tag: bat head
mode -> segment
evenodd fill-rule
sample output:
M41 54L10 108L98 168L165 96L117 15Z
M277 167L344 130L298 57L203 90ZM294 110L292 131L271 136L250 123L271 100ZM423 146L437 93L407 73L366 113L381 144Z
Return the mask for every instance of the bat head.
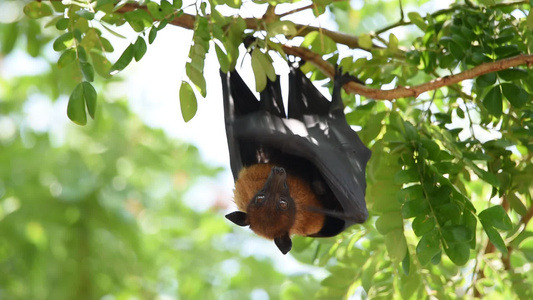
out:
M287 174L284 168L274 166L271 169L268 177L263 186L253 197L248 204L246 212L237 211L226 215L229 220L238 225L243 226L249 225L254 232L259 235L273 240L283 254L285 254L291 249L292 245L289 233L294 223L296 215L296 205L290 194L287 182Z

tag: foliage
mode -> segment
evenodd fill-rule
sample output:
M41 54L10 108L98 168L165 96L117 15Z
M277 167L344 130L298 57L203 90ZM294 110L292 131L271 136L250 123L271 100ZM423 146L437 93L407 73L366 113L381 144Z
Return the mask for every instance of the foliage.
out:
M45 90L54 72L28 78L22 77L2 82L0 127L2 132L0 139L0 262L0 295L4 299L99 299L105 296L119 299L137 297L152 299L169 295L190 299L223 299L246 298L255 290L261 289L275 298L285 277L276 271L268 260L239 256L239 249L223 242L234 238L219 211L213 210L200 213L179 201L200 178L217 174L221 169L206 166L201 160L195 147L168 139L162 131L148 128L129 112L124 101L102 103L95 122L86 127L65 126L61 129L52 124L48 133L32 127L32 119L36 116L26 114L20 105L24 96L37 88L42 95L50 96ZM294 277L306 284L305 278Z
M194 89L204 98L208 92L203 72L216 70L203 64L210 48L214 49L223 72L234 70L238 63L241 43L248 36L247 43L258 92L275 76L271 61L275 54L287 60L287 55L299 56L307 61L302 67L314 79L325 79L335 63L367 83L365 87L355 85L360 95L346 95L347 121L362 128L358 135L374 152L368 167L367 201L372 216L366 224L352 228L339 237L320 240L305 238L296 239L292 253L301 262L325 267L330 273L315 296L322 298L348 297L355 294L371 298L399 298L481 296L531 298L532 229L533 133L533 71L527 66L532 63L533 23L530 1L457 1L447 8L426 13L419 10L415 1L373 1L360 8L352 7L353 1L314 1L309 5L281 14L275 14L275 6L287 1L252 1L266 11L261 19L244 18L235 11L235 15L223 14L219 8L242 8L242 1L201 1L188 6L180 1L125 1L99 0L85 2L33 1L24 6L25 19L2 26L4 55L13 50L19 37L27 36L27 52L36 58L49 46L60 53L54 73L75 79L67 81L71 92L67 114L76 124L86 124L87 114L96 120L91 130L97 132L101 122L96 112L112 110L114 106L96 100L95 73L105 79L126 68L133 59L139 61L157 37L157 33L170 24L192 29L194 33L185 70L189 80L181 85L180 100L184 121L194 117L197 107ZM339 26L339 33L298 23L291 15L308 8L318 17L329 11ZM104 55L115 50L106 35L122 36L113 29L122 26L130 27L138 34L113 65ZM383 86L414 90L427 82L433 84L410 97L399 96L389 102L379 101ZM22 229L21 239L44 239L47 244L49 226L61 228L68 225L49 225L43 221ZM305 289L295 283L280 294L286 299L296 299ZM92 154L81 152L68 160L93 175L83 156ZM100 205L98 194L88 192L77 201ZM279 274L250 272L248 276L279 280ZM106 190L107 182L94 178L93 191ZM510 58L519 62L508 68L497 67ZM204 217L222 229L220 216ZM159 248L169 247L168 241L158 236ZM64 92L55 83L51 88L56 96ZM365 97L363 91L372 91L376 98ZM80 206L75 221L83 220ZM107 146L118 153L123 146ZM44 33L46 27L55 27L56 31ZM165 170L175 170L178 166L170 164ZM101 227L103 223L93 222L91 226ZM398 22L384 24L395 17Z

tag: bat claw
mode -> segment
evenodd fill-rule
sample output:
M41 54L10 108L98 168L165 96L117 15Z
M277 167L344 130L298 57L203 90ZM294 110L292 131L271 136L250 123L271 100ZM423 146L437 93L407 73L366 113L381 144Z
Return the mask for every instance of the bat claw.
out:
M343 73L343 68L339 66L335 66L335 74L334 79L337 83L337 80L341 85L342 86L347 83L350 82L355 82L364 85L365 83L361 80L355 76L349 74L349 72Z

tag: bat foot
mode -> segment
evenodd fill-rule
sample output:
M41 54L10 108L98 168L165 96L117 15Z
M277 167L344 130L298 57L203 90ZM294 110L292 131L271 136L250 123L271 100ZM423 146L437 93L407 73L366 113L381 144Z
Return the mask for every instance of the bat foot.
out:
M335 70L335 74L334 81L340 83L342 87L345 84L349 82L355 82L364 85L366 84L361 80L355 76L349 74L348 72L344 73L342 67L336 66Z

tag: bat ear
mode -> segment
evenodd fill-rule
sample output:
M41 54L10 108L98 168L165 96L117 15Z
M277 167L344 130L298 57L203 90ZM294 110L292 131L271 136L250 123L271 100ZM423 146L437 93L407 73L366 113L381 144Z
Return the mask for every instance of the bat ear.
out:
M231 221L237 225L242 226L246 226L250 225L249 221L245 212L237 211L230 213L225 216L227 219Z
M285 254L289 252L291 250L292 246L292 242L288 233L288 232L283 235L284 236L274 238L274 241L277 246L282 253Z

